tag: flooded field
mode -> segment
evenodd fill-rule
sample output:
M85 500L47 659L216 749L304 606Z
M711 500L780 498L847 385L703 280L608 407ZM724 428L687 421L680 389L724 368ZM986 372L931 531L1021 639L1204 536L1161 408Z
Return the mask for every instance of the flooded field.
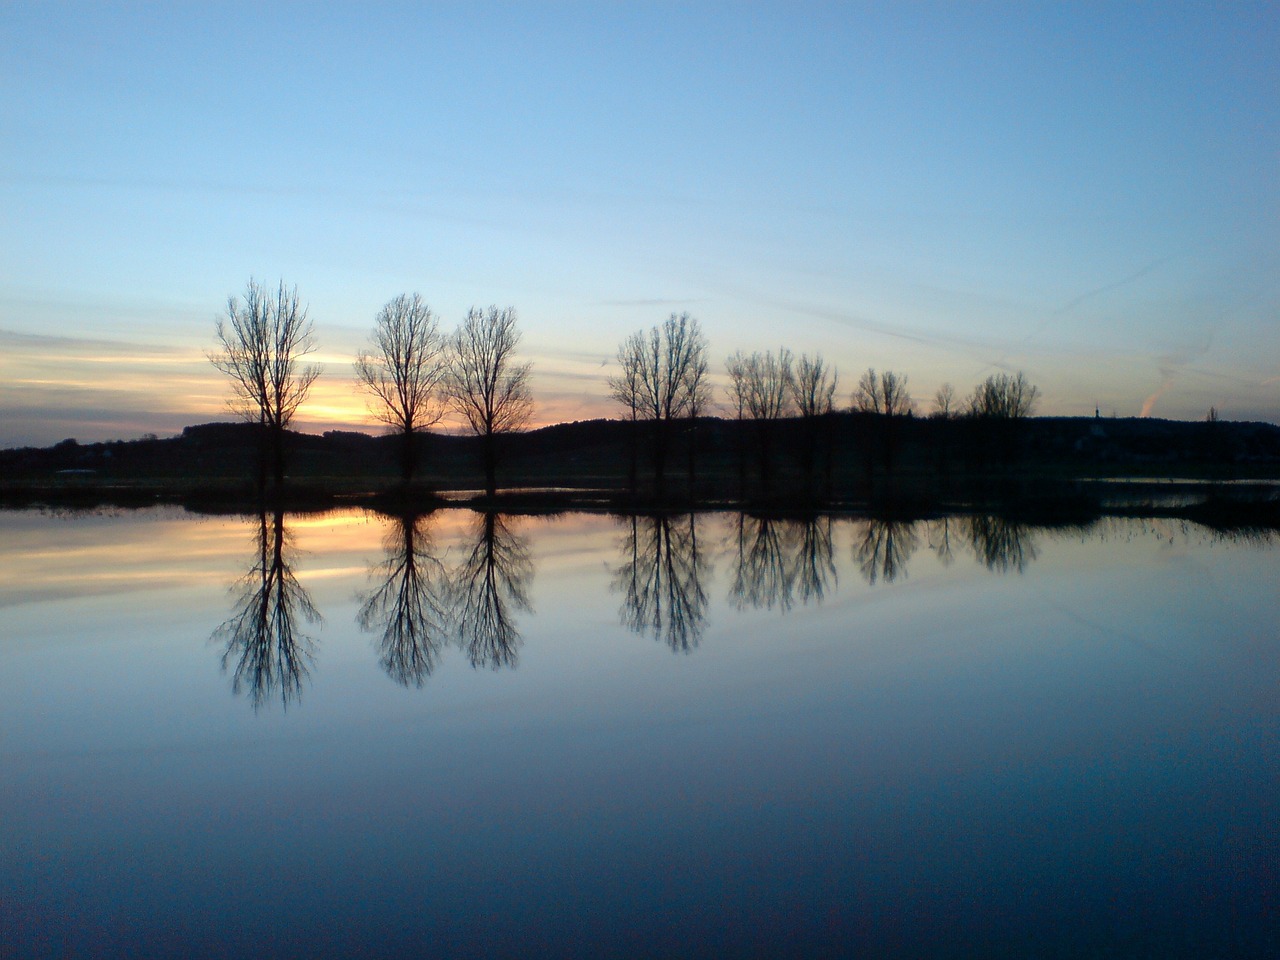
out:
M918 521L713 515L516 517L453 509L402 519L364 511L205 518L171 508L95 514L0 512L0 917L8 956L313 956L323 954L490 956L1259 956L1275 950L1275 867L1280 858L1280 598L1276 541L1268 533L1220 533L1179 520L1115 519L1046 529L985 515Z

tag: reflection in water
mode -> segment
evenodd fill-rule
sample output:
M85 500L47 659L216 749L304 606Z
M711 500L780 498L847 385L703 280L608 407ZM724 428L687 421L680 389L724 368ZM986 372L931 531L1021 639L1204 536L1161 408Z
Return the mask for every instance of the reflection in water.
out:
M636 633L650 634L676 652L687 652L697 646L705 629L708 600L702 581L710 573L709 564L699 546L698 521L693 513L682 517L654 516L632 516L626 519L627 531L618 545L625 559L613 572L613 589L625 595L620 614L623 623Z
M321 619L308 593L297 580L290 563L290 538L286 532L283 513L276 510L269 525L266 512L259 514L259 527L256 538L256 556L249 570L239 582L239 595L233 615L214 631L213 638L226 644L221 663L225 671L234 662L233 692L247 691L255 710L278 692L284 707L300 696L302 680L309 674L309 664L313 661L314 640L296 630L299 614L311 624Z
M988 569L1001 573L1015 571L1021 574L1037 556L1032 526L997 516L974 516L969 519L969 539L977 557Z
M791 609L794 578L787 560L791 549L786 542L791 532L786 524L775 519L738 514L736 528L736 555L730 592L739 610L747 607L772 609L776 605L784 611Z
M955 560L953 537L957 531L957 519L949 516L945 516L934 520L926 522L926 539L929 547L934 553L940 563L945 567L949 567Z
M855 535L854 556L863 577L869 585L874 585L880 577L886 583L893 583L900 575L905 577L907 564L919 546L918 522L871 518L866 521L860 537Z
M739 610L747 607L772 609L776 604L783 612L792 608L797 592L801 603L823 599L830 582L836 578L831 517L816 517L799 521L752 517L739 515L736 525L736 552L730 594Z
M830 583L839 581L834 561L833 526L831 516L816 516L796 523L799 529L798 546L794 567L799 596L803 605L811 600L822 601Z
M527 540L512 531L503 517L493 513L485 513L478 518L472 548L450 578L455 628L458 641L473 666L486 666L496 669L506 666L515 666L521 638L512 617L512 609L528 612L533 611L526 591L535 572Z
M364 596L356 621L364 631L380 632L380 662L390 677L405 686L421 686L435 669L447 632L450 612L448 579L443 565L433 551L429 515L403 515L392 522L384 541L385 559L370 572L382 582L377 589Z

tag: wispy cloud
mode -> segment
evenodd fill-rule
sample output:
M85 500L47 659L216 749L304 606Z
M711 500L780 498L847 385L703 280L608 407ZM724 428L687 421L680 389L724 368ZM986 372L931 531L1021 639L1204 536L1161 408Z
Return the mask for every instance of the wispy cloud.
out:
M1122 288L1138 281L1172 260L1174 256L1167 256L1151 261L1139 269L1117 280L1086 291L1074 297L1056 309L1053 313L1051 319L1059 317L1073 310L1081 304L1093 298Z
M199 356L203 361L203 355L184 347L170 345L98 338L43 334L0 328L0 349L16 350L73 355L82 360L105 355L122 356L130 358L161 357L171 360Z
M695 305L706 301L696 298L637 298L635 299L617 299L600 301L600 305L614 307L661 307Z

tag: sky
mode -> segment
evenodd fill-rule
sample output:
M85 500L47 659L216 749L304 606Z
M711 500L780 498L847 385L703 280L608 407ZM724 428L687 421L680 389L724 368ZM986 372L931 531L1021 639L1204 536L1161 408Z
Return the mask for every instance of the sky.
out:
M217 318L250 279L296 286L314 324L324 374L294 424L303 430L375 429L350 368L382 305L402 292L420 292L449 329L473 306L516 307L540 424L612 415L605 384L622 339L686 310L702 324L718 381L731 352L785 348L823 356L838 369L843 403L866 367L904 372L922 413L944 381L963 395L991 373L1023 370L1041 392L1038 414L1202 418L1213 405L1224 419L1280 421L1280 6L1273 3L865 3L193 4L7 3L0 7L0 447L177 434L186 424L231 419L228 383L208 362Z

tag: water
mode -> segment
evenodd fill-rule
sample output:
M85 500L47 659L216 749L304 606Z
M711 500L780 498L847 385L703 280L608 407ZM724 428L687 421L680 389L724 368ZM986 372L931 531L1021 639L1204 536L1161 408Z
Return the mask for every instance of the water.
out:
M1087 528L1037 529L980 517L892 525L859 520L769 521L735 516L492 518L457 509L407 522L360 512L260 518L201 518L166 509L89 517L0 512L0 926L7 956L726 956L1238 957L1276 955L1280 630L1275 544L1265 536L1226 536L1172 521L1105 521Z

